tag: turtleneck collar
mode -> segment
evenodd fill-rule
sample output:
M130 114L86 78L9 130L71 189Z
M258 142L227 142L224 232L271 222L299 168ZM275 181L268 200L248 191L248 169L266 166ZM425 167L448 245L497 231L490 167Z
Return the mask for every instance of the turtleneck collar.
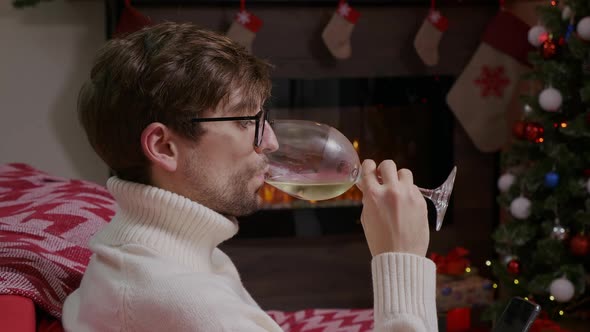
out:
M190 265L200 264L202 258L208 259L213 251L219 244L235 235L239 229L237 223L202 205L182 196L156 187L125 181L112 176L107 183L107 188L118 204L118 209L110 224L97 234L101 242L113 245L136 244L145 246L162 254L178 260L182 263Z

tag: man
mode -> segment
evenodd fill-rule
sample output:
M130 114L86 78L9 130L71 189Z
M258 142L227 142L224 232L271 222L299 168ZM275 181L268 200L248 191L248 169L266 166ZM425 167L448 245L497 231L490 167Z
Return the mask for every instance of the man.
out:
M66 299L63 311L63 323L66 331L280 331L280 327L259 307L244 288L232 261L216 247L237 233L238 225L233 217L254 212L261 203L257 192L263 184L267 163L265 156L279 147L262 105L270 93L270 65L251 55L225 37L185 24L165 23L107 42L98 56L89 80L82 88L79 101L79 115L91 145L116 174L106 185L120 206L112 221L91 240L90 247L94 253L79 288ZM413 181L411 171L397 170L393 161L385 161L378 166L369 159L362 166L363 213L361 218L371 253L375 304L375 329L379 331L436 331L435 284L435 265L425 257L429 239L426 204Z

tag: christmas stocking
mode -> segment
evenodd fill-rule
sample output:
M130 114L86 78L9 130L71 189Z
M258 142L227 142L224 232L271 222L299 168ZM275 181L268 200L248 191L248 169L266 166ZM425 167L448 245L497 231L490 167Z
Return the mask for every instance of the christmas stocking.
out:
M232 24L226 34L228 37L241 45L245 47L248 52L252 53L252 44L258 31L262 26L263 22L258 17L242 8L236 15Z
M152 24L151 20L131 5L130 0L125 0L123 9L118 23L115 30L114 35L116 37L125 34L131 33L135 31L139 30L144 27Z
M415 48L418 54L425 64L432 66L437 64L439 56L438 53L438 48L443 32L447 30L448 26L448 21L446 17L442 16L439 10L431 9L428 16L423 22L415 38L414 43Z
M506 142L509 136L508 124L505 118L505 114L520 77L527 69L527 53L532 49L527 39L529 26L514 15L502 10L492 19L482 37L482 41L466 67L451 89L447 97L447 103L477 148L484 152L497 151Z
M351 55L351 46L350 37L357 21L360 16L360 13L348 5L346 1L340 1L338 8L325 28L322 33L322 39L332 55L338 59L348 59Z

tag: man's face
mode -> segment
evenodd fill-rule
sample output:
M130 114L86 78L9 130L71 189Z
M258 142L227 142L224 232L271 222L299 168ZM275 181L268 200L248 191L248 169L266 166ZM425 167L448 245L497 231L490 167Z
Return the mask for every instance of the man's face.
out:
M188 144L181 155L179 169L184 180L182 185L184 194L189 198L225 215L238 216L250 214L259 209L262 202L258 193L264 182L264 176L267 171L267 161L266 154L274 151L279 147L273 131L268 123L260 124L265 126L264 135L260 147L254 148L255 125L253 121L223 121L221 122L205 122L200 124L206 132L199 138L197 143ZM244 114L239 114L248 116L257 114L260 109L254 109ZM217 113L209 116L235 116L236 114L222 114ZM228 107L237 101L230 99Z

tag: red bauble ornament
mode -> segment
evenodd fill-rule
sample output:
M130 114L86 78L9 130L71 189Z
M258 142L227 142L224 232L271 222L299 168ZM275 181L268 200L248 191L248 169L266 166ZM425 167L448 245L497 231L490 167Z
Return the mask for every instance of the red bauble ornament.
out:
M550 60L553 59L559 55L561 47L559 41L554 39L548 38L548 39L544 41L540 49L542 57L546 60Z
M509 261L507 265L507 270L510 274L515 275L521 274L520 273L520 267L521 269L520 263L517 259L513 259Z
M520 139L524 139L525 137L525 130L527 123L524 121L517 121L513 124L512 129L512 133L515 138Z
M533 123L528 123L525 128L524 134L526 139L529 141L534 142L540 142L540 139L542 139L544 134L544 128L540 124L532 122Z
M573 255L580 256L585 256L589 253L590 249L590 240L588 236L582 234L578 234L572 238L570 242L570 250Z
M590 168L586 169L584 169L583 173L585 177L590 177Z
M512 132L513 136L519 139L525 139L531 142L541 142L544 135L544 130L543 126L538 123L521 121L516 121L512 127Z

